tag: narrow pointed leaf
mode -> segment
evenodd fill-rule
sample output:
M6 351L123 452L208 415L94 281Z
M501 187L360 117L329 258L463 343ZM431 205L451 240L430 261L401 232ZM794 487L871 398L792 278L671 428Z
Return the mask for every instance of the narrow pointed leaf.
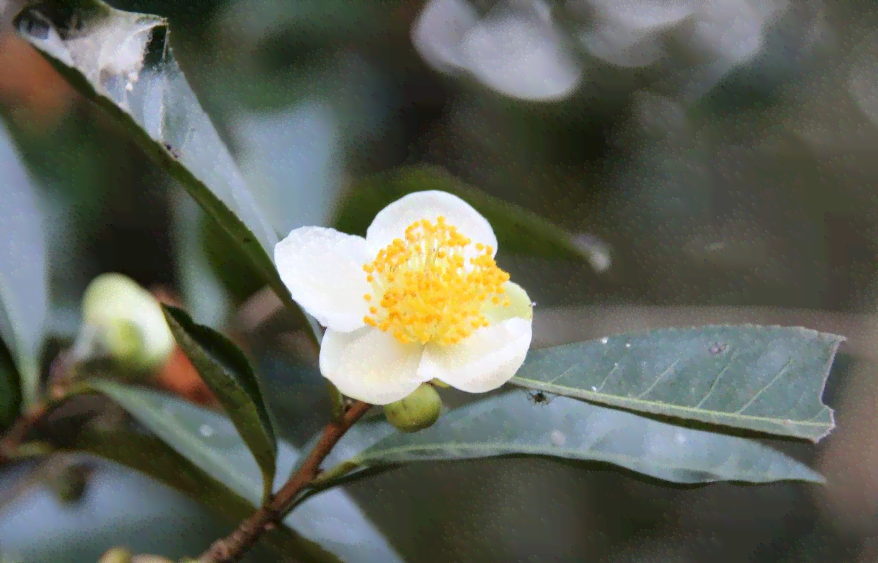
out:
M21 390L15 366L2 341L0 341L0 431L1 431L13 424L20 411Z
M234 493L253 505L260 503L261 490L258 466L228 418L164 394L107 381L96 381L87 383L93 390L106 395L119 404L164 442L212 478L226 486ZM317 543L345 561L361 561L367 563L398 563L402 561L378 530L364 515L347 494L340 490L335 490L303 504L282 522L308 540ZM276 487L283 482L300 457L298 451L281 439L278 443Z
M627 412L591 404L564 397L555 397L546 402L535 404L525 392L510 392L473 403L447 413L434 426L420 432L405 434L385 430L386 423L367 423L376 426L359 435L346 436L340 443L343 452L364 444L358 441L368 436L379 437L376 442L347 461L335 456L331 461L344 464L349 471L410 462L441 460L454 460L516 455L547 456L575 461L605 462L656 478L677 483L705 483L719 481L738 481L756 483L792 480L822 483L824 478L803 464L756 441L668 424Z
M559 258L588 260L596 270L602 271L609 267L610 256L607 247L589 237L576 237L530 211L483 193L465 184L442 169L434 166L419 165L400 168L363 179L355 186L336 221L337 229L351 233L364 233L376 214L388 204L409 193L427 190L440 190L455 194L467 201L489 221L496 234L500 248L505 251Z
M256 274L268 284L288 306L298 311L274 267L271 255L278 238L248 189L236 164L186 80L171 50L167 20L153 15L117 10L98 0L82 0L73 7L30 7L15 19L19 33L46 57L78 90L101 106L114 119L126 128L158 165L178 181L188 192L232 237L247 257ZM319 339L320 333L313 319L302 312Z
M263 474L263 503L271 496L275 472L275 459L277 455L277 440L270 415L262 393L258 379L244 354L227 338L208 327L196 324L183 310L169 306L163 306L164 313L175 339L204 380L222 404L238 432L254 456Z
M48 307L48 277L45 236L45 228L35 189L23 164L7 133L5 126L0 121L0 209L0 335L11 352L21 379L21 391L26 406L32 404L36 398L39 385L39 367Z
M236 523L248 517L255 510L253 505L202 470L154 436L113 431L105 432L85 427L77 436L74 442L64 448L73 451L86 452L132 468L185 494L204 505L229 518ZM317 544L303 538L288 526L280 526L266 533L263 540L279 553L296 556L310 563L340 563L339 559L324 550Z
M709 326L681 329L673 328L627 334L532 351L511 384L642 412L681 418L767 433L819 441L834 428L833 411L822 402L823 389L837 350L844 337L797 327L740 326Z

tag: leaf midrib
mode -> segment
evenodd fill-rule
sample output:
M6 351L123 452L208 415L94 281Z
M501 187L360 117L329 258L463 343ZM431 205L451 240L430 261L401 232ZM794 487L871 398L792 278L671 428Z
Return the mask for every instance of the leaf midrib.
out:
M514 383L527 383L522 387L526 387L559 394L591 400L603 404L618 404L623 407L625 403L632 403L640 405L655 405L656 409L671 410L686 413L698 413L707 415L713 418L726 417L739 420L766 421L785 426L792 425L805 426L819 428L825 427L827 423L810 422L831 410L827 406L821 405L820 411L814 416L807 419L788 419L740 414L724 411L715 411L663 402L623 397L615 395L591 392L578 388L544 382L516 376L509 382ZM791 420L790 424L786 424L784 420Z

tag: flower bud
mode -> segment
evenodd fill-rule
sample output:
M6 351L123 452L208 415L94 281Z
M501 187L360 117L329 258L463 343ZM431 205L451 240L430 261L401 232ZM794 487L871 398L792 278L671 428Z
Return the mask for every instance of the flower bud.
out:
M51 476L47 481L48 485L60 502L64 504L71 504L79 501L85 493L88 485L89 473L89 468L79 463L67 463L58 473Z
M83 325L75 348L77 359L88 359L102 354L109 356L125 368L140 371L148 371L158 368L167 361L174 348L175 343L159 303L151 294L128 277L115 273L107 273L97 277L88 285L82 300Z
M162 556L149 554L140 554L134 556L131 561L131 563L174 563L171 560Z
M119 547L114 547L103 553L98 562L99 563L131 563L132 555L127 549Z
M429 384L422 384L412 393L403 399L384 406L384 412L387 419L390 423L402 432L415 432L432 426L439 418L442 405L441 399L434 387Z

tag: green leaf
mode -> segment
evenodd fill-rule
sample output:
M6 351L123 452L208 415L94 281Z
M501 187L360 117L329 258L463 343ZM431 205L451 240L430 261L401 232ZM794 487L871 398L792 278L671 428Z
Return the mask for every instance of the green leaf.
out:
M755 483L794 480L823 483L823 477L799 462L753 440L672 425L623 411L599 406L563 397L550 398L547 402L534 403L527 393L509 392L476 402L446 413L433 427L411 434L394 433L386 422L365 424L363 433L342 438L340 454L346 454L370 437L384 436L345 463L341 455L332 456L348 471L410 462L471 459L513 455L549 456L568 460L606 462L653 477L677 483L705 483L719 481L739 481ZM344 472L331 469L327 473L338 475Z
M124 467L89 458L87 465L89 474L85 495L76 503L62 505L46 485L27 486L32 472L23 467L13 471L4 471L0 483L5 497L20 487L27 489L0 512L0 535L3 539L0 558L5 563L96 563L105 549L118 545L125 545L136 553L157 553L176 559L186 554L198 553L231 528L230 521L222 519L220 511L209 511L192 500ZM247 559L251 561L265 561L266 549L262 549L263 559ZM85 461L82 455L75 454L76 461Z
M95 380L87 383L92 390L105 394L120 405L170 447L212 478L229 488L232 492L254 505L260 502L261 491L259 469L251 454L231 423L226 417L164 394L112 382ZM319 544L345 560L373 563L397 563L402 560L387 543L379 531L365 517L353 501L342 490L335 490L301 506L283 520L284 524L296 531L308 540ZM283 440L278 442L278 477L286 476L299 459L299 452ZM276 478L275 486L281 484L282 478Z
M0 298L0 335L9 347L21 379L21 394L26 407L35 402L39 388L40 355L43 343L48 306L48 279L43 215L38 206L38 196L3 123L0 122L0 213Z
M640 333L633 333L532 351L511 384L647 413L688 419L762 432L818 441L834 428L833 411L821 402L822 392L838 347L845 337L795 327L741 326L709 326L681 329L672 328Z
M0 339L0 431L12 425L20 412L21 394L21 389L19 384L19 380L13 360L3 341Z
M254 510L253 505L199 468L159 439L153 436L115 431L102 431L92 428L86 428L76 435L76 440L64 449L86 452L132 468L185 494L209 508L237 523L249 516ZM265 534L264 541L279 553L294 554L314 563L331 563L340 561L317 544L303 538L287 526L279 526Z
M233 306L231 295L210 264L206 249L210 241L206 222L209 218L192 199L181 195L172 200L173 222L172 230L177 270L181 293L189 311L208 326L217 327L222 326L228 318Z
M469 203L490 222L495 232L501 250L505 251L539 255L552 258L587 259L599 272L607 267L609 258L606 249L598 245L589 244L526 209L485 194L465 184L440 168L426 165L419 165L399 168L362 179L354 186L336 222L337 229L349 233L364 233L376 214L387 205L409 193L426 190L442 190L457 195Z
M263 477L263 503L267 502L271 496L276 467L277 441L272 422L258 379L244 354L226 337L208 327L194 323L187 313L177 308L163 305L164 313L175 339L204 380L225 408L240 435L251 451L260 467Z
M167 22L158 16L117 10L98 0L81 0L72 8L28 8L17 17L16 26L20 34L37 49L83 94L97 103L128 131L161 168L175 178L236 242L247 257L255 273L269 285L287 305L297 310L270 257L278 239L247 187L237 166L187 82L171 50ZM303 312L318 340L321 333L314 320Z

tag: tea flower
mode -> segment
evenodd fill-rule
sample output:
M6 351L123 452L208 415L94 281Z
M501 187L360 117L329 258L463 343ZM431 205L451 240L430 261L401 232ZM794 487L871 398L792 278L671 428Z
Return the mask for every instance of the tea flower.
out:
M461 390L476 393L497 389L514 375L523 362L532 338L532 310L528 294L494 263L497 241L490 224L461 198L438 190L411 193L386 207L375 217L364 238L317 226L295 229L275 247L275 261L281 277L294 299L327 329L320 349L320 371L347 396L373 404L388 404L405 398L424 382L436 379Z

